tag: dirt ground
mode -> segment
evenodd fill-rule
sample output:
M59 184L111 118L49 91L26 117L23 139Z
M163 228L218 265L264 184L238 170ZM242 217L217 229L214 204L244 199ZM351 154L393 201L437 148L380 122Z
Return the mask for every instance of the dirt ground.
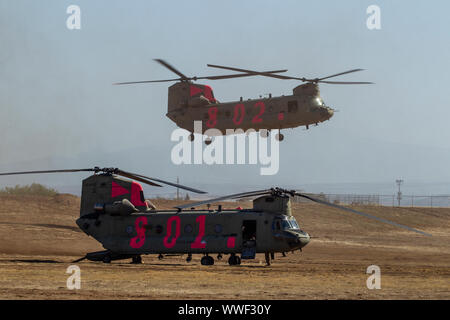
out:
M431 233L433 237L426 237L335 209L308 203L294 204L293 211L302 228L313 236L311 242L302 252L289 253L284 258L279 253L271 266L264 266L264 256L259 254L255 260L244 261L242 265L230 267L227 263L227 257L211 266L200 266L200 256L194 256L192 263L186 263L183 256L166 257L161 261L155 256L143 256L143 265L132 265L126 260L106 264L87 261L76 263L81 269L81 290L68 290L65 284L69 275L66 271L71 262L88 252L102 250L101 245L78 229L74 221L79 215L79 198L69 195L60 195L53 197L32 197L0 196L0 299L450 299L450 208L400 208L369 206L355 206L356 209ZM381 270L381 290L369 290L365 284L369 275L366 271L369 265L378 265ZM168 208L174 205L174 201L160 200L155 202L159 208ZM235 207L237 203L230 203L223 206ZM248 202L239 206L249 207Z

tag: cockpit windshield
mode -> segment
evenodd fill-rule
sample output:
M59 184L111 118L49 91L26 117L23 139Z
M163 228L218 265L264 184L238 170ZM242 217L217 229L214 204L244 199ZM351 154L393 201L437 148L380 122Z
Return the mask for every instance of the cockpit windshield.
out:
M325 106L324 102L323 101L320 97L316 97L316 102L318 106Z
M288 229L300 230L300 228L295 218L292 218L288 219L278 219L274 220L273 227L274 230L290 230Z

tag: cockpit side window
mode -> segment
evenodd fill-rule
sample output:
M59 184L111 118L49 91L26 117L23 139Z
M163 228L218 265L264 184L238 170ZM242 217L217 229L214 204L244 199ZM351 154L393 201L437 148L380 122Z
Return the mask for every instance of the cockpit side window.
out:
M282 225L283 229L291 229L291 225L290 225L289 221L285 220L282 220Z

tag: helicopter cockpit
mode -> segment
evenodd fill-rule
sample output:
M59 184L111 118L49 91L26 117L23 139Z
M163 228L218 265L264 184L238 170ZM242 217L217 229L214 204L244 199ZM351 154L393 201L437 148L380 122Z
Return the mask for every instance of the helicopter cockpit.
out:
M295 218L293 217L285 217L281 218L275 218L272 225L272 229L275 231L288 230L301 231L301 230Z

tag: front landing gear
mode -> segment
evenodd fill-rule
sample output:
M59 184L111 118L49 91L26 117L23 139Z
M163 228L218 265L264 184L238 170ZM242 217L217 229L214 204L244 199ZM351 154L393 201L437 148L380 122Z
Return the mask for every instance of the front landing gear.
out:
M270 130L266 129L261 129L259 132L261 137L263 138L267 138L269 136Z
M201 261L201 265L214 265L214 259L210 256L206 255L202 257Z
M281 142L282 141L284 140L284 135L281 133L277 133L275 136L276 140Z
M228 262L230 266L236 265L240 265L241 263L241 259L240 257L235 255L236 254L233 254L229 257Z
M269 252L267 252L265 253L265 257L266 265L269 266L270 266L270 257Z

